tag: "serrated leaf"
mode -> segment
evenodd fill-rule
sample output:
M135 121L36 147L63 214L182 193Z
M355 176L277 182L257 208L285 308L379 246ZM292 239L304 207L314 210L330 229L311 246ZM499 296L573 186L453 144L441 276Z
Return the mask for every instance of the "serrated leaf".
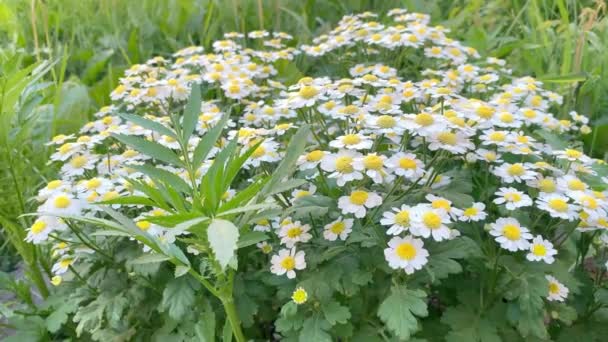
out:
M318 342L331 342L332 340L331 336L326 332L331 328L330 324L326 321L320 313L316 313L311 317L307 318L304 322L303 327L300 333L299 338L299 342L309 342L313 341Z
M168 313L171 318L179 321L185 314L195 303L195 285L198 284L188 277L181 277L170 280L167 284L163 292L161 302L159 306L159 310Z
M404 286L394 286L391 290L390 294L381 304L378 310L378 315L385 324L388 329L401 339L406 340L419 329L418 324L417 317L426 317L428 314L426 300L426 293L421 290L411 290Z
M351 315L348 307L343 306L339 303L335 301L330 301L330 302L323 304L322 308L325 318L332 326L338 324L336 323L345 324L350 319Z
M216 258L222 269L224 269L235 255L235 251L237 248L237 244L239 237L239 230L233 223L225 220L215 219L210 224L207 231L209 244Z
M501 342L496 328L491 321L472 311L470 307L462 305L448 307L441 317L441 322L451 327L450 331L446 336L446 341L451 342L458 342L462 341L473 342Z

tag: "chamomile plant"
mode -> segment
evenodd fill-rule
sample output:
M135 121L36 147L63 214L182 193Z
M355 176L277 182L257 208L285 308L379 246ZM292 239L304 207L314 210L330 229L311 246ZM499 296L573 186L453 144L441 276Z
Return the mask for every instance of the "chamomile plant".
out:
M239 341L254 339L295 341L444 339L458 341L542 340L567 338L586 326L599 327L608 303L605 286L608 202L606 188L607 165L582 153L581 135L590 130L585 117L573 112L568 118L552 115L563 99L532 77L519 75L501 60L481 57L476 50L448 37L448 29L431 25L429 16L396 8L383 16L368 12L344 17L337 27L306 45L292 46L289 34L272 32L229 33L207 51L195 46L130 67L110 96L114 104L103 109L77 135L53 139L58 151L50 159L61 166L61 176L39 191L40 208L25 240L54 247L53 283L58 287L76 287L73 306L64 317L76 323L80 332L100 341L116 335L142 339L170 335L211 340L232 335ZM135 303L164 316L160 327L133 314L125 303ZM120 289L102 281L100 270L122 281ZM125 300L109 307L97 298L108 298L112 292ZM141 287L153 289L147 303Z

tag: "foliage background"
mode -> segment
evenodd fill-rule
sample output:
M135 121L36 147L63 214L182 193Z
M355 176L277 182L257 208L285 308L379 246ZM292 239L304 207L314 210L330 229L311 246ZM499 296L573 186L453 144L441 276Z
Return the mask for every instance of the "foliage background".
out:
M11 270L18 261L15 251L19 227L28 224L17 216L32 211L30 199L41 184L52 178L55 171L46 167L49 152L44 143L56 134L75 132L92 117L92 113L109 102L109 94L126 68L157 55L166 56L178 49L190 45L208 46L225 32L263 29L288 32L296 37L296 42L305 42L331 28L344 14L366 11L383 12L396 6L430 14L434 23L450 27L453 36L478 49L482 55L505 58L518 75L530 74L547 83L549 88L566 94L563 115L570 106L591 118L594 129L585 142L585 153L606 159L608 148L608 25L606 1L598 0L483 0L464 1L322 0L291 1L285 0L47 0L0 0L0 113L3 124L0 130L0 269ZM6 89L17 80L30 86L27 94L7 94ZM40 67L37 77L26 79L25 69ZM33 258L44 251L24 251ZM45 59L51 63L39 66Z

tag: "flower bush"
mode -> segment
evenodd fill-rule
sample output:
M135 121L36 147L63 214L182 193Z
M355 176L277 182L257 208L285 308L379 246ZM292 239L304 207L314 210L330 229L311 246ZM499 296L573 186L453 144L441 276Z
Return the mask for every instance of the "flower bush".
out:
M58 148L51 160L61 165L61 178L49 182L36 197L41 204L26 239L36 244L51 243L54 251L53 282L63 299L48 302L47 328L53 332L74 324L76 336L86 335L95 340L136 339L214 340L220 338L315 341L348 340L366 341L419 339L460 341L541 340L587 336L589 340L601 339L608 297L605 286L608 200L606 196L607 165L583 154L580 136L590 131L586 117L571 111L569 118L550 114L562 106L562 98L531 77L517 77L501 59L480 57L475 50L447 37L448 29L429 25L429 16L396 9L383 16L370 13L347 16L332 31L313 40L312 45L290 46L289 34L260 31L227 34L206 54L201 47L187 47L168 58L158 57L129 69L111 95L114 105L102 109L78 136L56 136L51 143Z

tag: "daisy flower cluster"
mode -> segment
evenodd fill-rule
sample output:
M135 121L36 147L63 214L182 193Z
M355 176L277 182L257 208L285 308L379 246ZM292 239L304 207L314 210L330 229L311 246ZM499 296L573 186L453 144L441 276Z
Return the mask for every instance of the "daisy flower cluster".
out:
M297 158L295 175L301 185L265 200L283 209L268 217L260 218L241 229L263 232L268 238L256 245L268 273L296 280L309 271L310 258L334 246L372 246L394 273L409 276L426 268L434 257L432 247L458 239L474 239L484 251L511 256L531 265L545 264L549 301L564 301L569 290L548 270L562 255L561 247L580 234L604 235L608 226L605 164L584 154L578 138L590 131L587 118L577 113L557 114L563 99L532 77L516 77L501 59L481 57L476 50L448 37L448 28L430 25L430 16L396 9L381 17L371 12L347 16L333 30L313 40L309 45L294 46L288 34L255 30L247 35L231 32L205 52L202 47L187 47L168 58L158 57L128 69L111 95L112 105L101 109L77 135L56 136L51 143L57 148L50 160L60 167L59 178L48 183L38 194L39 216L27 233L28 242L63 244L52 270L58 277L93 252L78 241L70 216L106 217L96 203L128 196L150 197L138 184L154 185L141 166L152 165L198 186L221 148L233 140L244 149L257 145L244 165L246 175L222 199L227 201L237 195L258 175L270 172L286 157L287 146L298 127L309 124L312 132L304 153ZM112 138L117 134L146 138L174 152L183 148L168 129L165 135L127 119L126 115L143 117L164 128L175 127L169 115L176 104L183 106L194 86L206 89L194 133L184 147L193 152L201 139L227 115L224 133L195 173L129 148ZM183 238L191 232L162 225L151 219L173 214L178 209L150 207L144 200L138 205L112 204L112 208L133 219L137 227L168 245L178 245L195 257L199 250ZM322 68L291 82L284 65L296 65L301 58L319 65L335 64L335 74L324 74ZM312 300L313 294L300 287L292 295L298 305ZM312 204L315 209L303 215L297 210ZM421 62L421 68L411 69L412 58Z

